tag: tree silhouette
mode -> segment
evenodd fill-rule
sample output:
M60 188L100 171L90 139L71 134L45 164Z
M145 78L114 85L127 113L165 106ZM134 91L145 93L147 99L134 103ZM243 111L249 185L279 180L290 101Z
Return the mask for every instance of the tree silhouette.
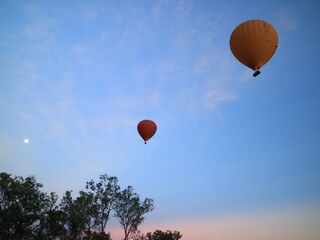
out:
M118 184L118 179L115 177L110 177L106 174L100 176L100 182L96 183L92 180L86 183L86 188L89 192L88 194L94 198L92 199L95 209L92 216L94 219L94 227L101 233L105 233L105 229L111 213L113 207L113 203L114 203L120 188Z
M83 215L83 209L82 202L80 197L74 200L71 194L73 192L71 191L66 191L66 192L61 201L60 205L65 215L66 219L66 224L67 236L69 239L73 239L75 240L80 239L85 229L85 227L87 220L87 216Z
M0 175L0 239L27 239L44 234L49 232L53 234L60 234L58 225L52 223L52 221L57 212L53 205L55 204L56 196L53 192L50 197L47 194L40 191L42 184L36 182L35 178L33 176L25 178L17 177L12 178L10 174L2 172Z
M178 240L183 237L182 236L179 231L174 231L168 230L165 232L164 232L160 230L156 230L156 231L151 234L152 233L148 233L146 239L147 240Z
M110 215L116 217L124 230L124 240L131 238L137 240L176 240L180 239L182 235L178 232L173 232L169 231L163 232L159 230L145 235L138 230L138 226L144 221L144 215L154 209L153 200L148 198L141 200L139 195L135 193L133 187L129 185L126 189L120 190L117 177L111 177L106 174L101 175L98 182L91 180L85 183L85 190L79 192L76 196L70 191L66 191L58 205L58 195L53 192L49 194L40 191L43 185L37 182L33 176L25 178L21 177L12 177L10 174L2 172L0 175L0 240L10 239L15 240L26 239L41 240L45 239L50 240L60 239L61 240L111 240L111 234L105 232Z
M154 208L152 199L147 198L141 202L139 195L133 192L134 190L132 186L128 186L127 188L117 194L116 200L114 204L114 209L115 213L114 215L118 220L121 226L123 227L125 235L124 240L128 240L131 234L137 231L138 226L142 223L144 219L143 215L148 212L152 211Z

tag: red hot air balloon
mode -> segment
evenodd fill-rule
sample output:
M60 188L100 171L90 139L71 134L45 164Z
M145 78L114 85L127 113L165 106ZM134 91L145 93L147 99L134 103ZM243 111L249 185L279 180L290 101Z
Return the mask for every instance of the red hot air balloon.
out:
M137 129L139 134L145 142L145 143L156 133L157 129L157 125L151 120L141 120L137 126Z

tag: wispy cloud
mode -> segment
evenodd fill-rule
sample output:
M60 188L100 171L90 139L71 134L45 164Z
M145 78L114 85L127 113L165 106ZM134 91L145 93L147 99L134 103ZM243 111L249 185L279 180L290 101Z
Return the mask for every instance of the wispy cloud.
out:
M232 92L227 90L215 89L214 88L209 90L204 94L203 99L204 106L210 108L214 108L222 104L236 99L236 97L235 93Z
M137 123L137 119L133 117L131 116L133 115L119 114L110 114L109 116L105 116L100 118L99 117L92 119L92 122L94 126L96 126L99 131L105 134L105 133L109 133L123 130L129 127L135 127Z
M27 112L22 111L19 113L19 117L23 120L32 120L33 118L32 114L31 114Z
M286 31L292 31L296 30L298 26L298 22L297 21L293 15L291 10L289 9L291 8L287 8L285 9L281 9L277 14L278 20L281 28Z

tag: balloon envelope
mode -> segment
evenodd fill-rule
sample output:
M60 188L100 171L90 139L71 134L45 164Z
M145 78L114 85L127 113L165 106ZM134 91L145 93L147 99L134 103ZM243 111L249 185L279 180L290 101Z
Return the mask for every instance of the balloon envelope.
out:
M255 71L257 71L269 61L274 54L277 48L278 44L278 36L277 32L272 25L262 20L250 20L240 24L235 28L230 37L230 48L232 52L236 59L246 66L250 68Z
M139 134L145 142L145 143L156 133L157 129L157 125L151 120L143 120L141 121L140 121L137 127L138 132Z

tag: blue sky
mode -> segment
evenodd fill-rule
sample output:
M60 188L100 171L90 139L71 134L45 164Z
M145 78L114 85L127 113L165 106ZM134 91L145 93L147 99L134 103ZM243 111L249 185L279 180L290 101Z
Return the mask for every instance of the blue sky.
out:
M265 239L272 240L319 239L320 233L317 227L320 223L320 121L319 68L320 56L319 3L315 1L180 1L161 0L157 1L0 1L0 170L20 176L35 175L37 180L44 184L44 191L56 191L61 196L67 190L81 191L87 180L96 179L103 173L118 177L121 187L132 185L140 196L154 198L156 210L146 216L146 222L140 227L144 231L174 229L182 232L184 240L236 240ZM272 59L262 68L262 74L253 79L252 71L241 64L233 56L229 47L229 38L233 29L242 22L251 19L262 19L272 24L277 30L279 37L279 47ZM157 123L158 131L146 146L137 132L136 126L141 119L151 119ZM115 240L121 239L121 233L116 222L111 222L109 228ZM28 145L23 142L24 138L30 139Z

